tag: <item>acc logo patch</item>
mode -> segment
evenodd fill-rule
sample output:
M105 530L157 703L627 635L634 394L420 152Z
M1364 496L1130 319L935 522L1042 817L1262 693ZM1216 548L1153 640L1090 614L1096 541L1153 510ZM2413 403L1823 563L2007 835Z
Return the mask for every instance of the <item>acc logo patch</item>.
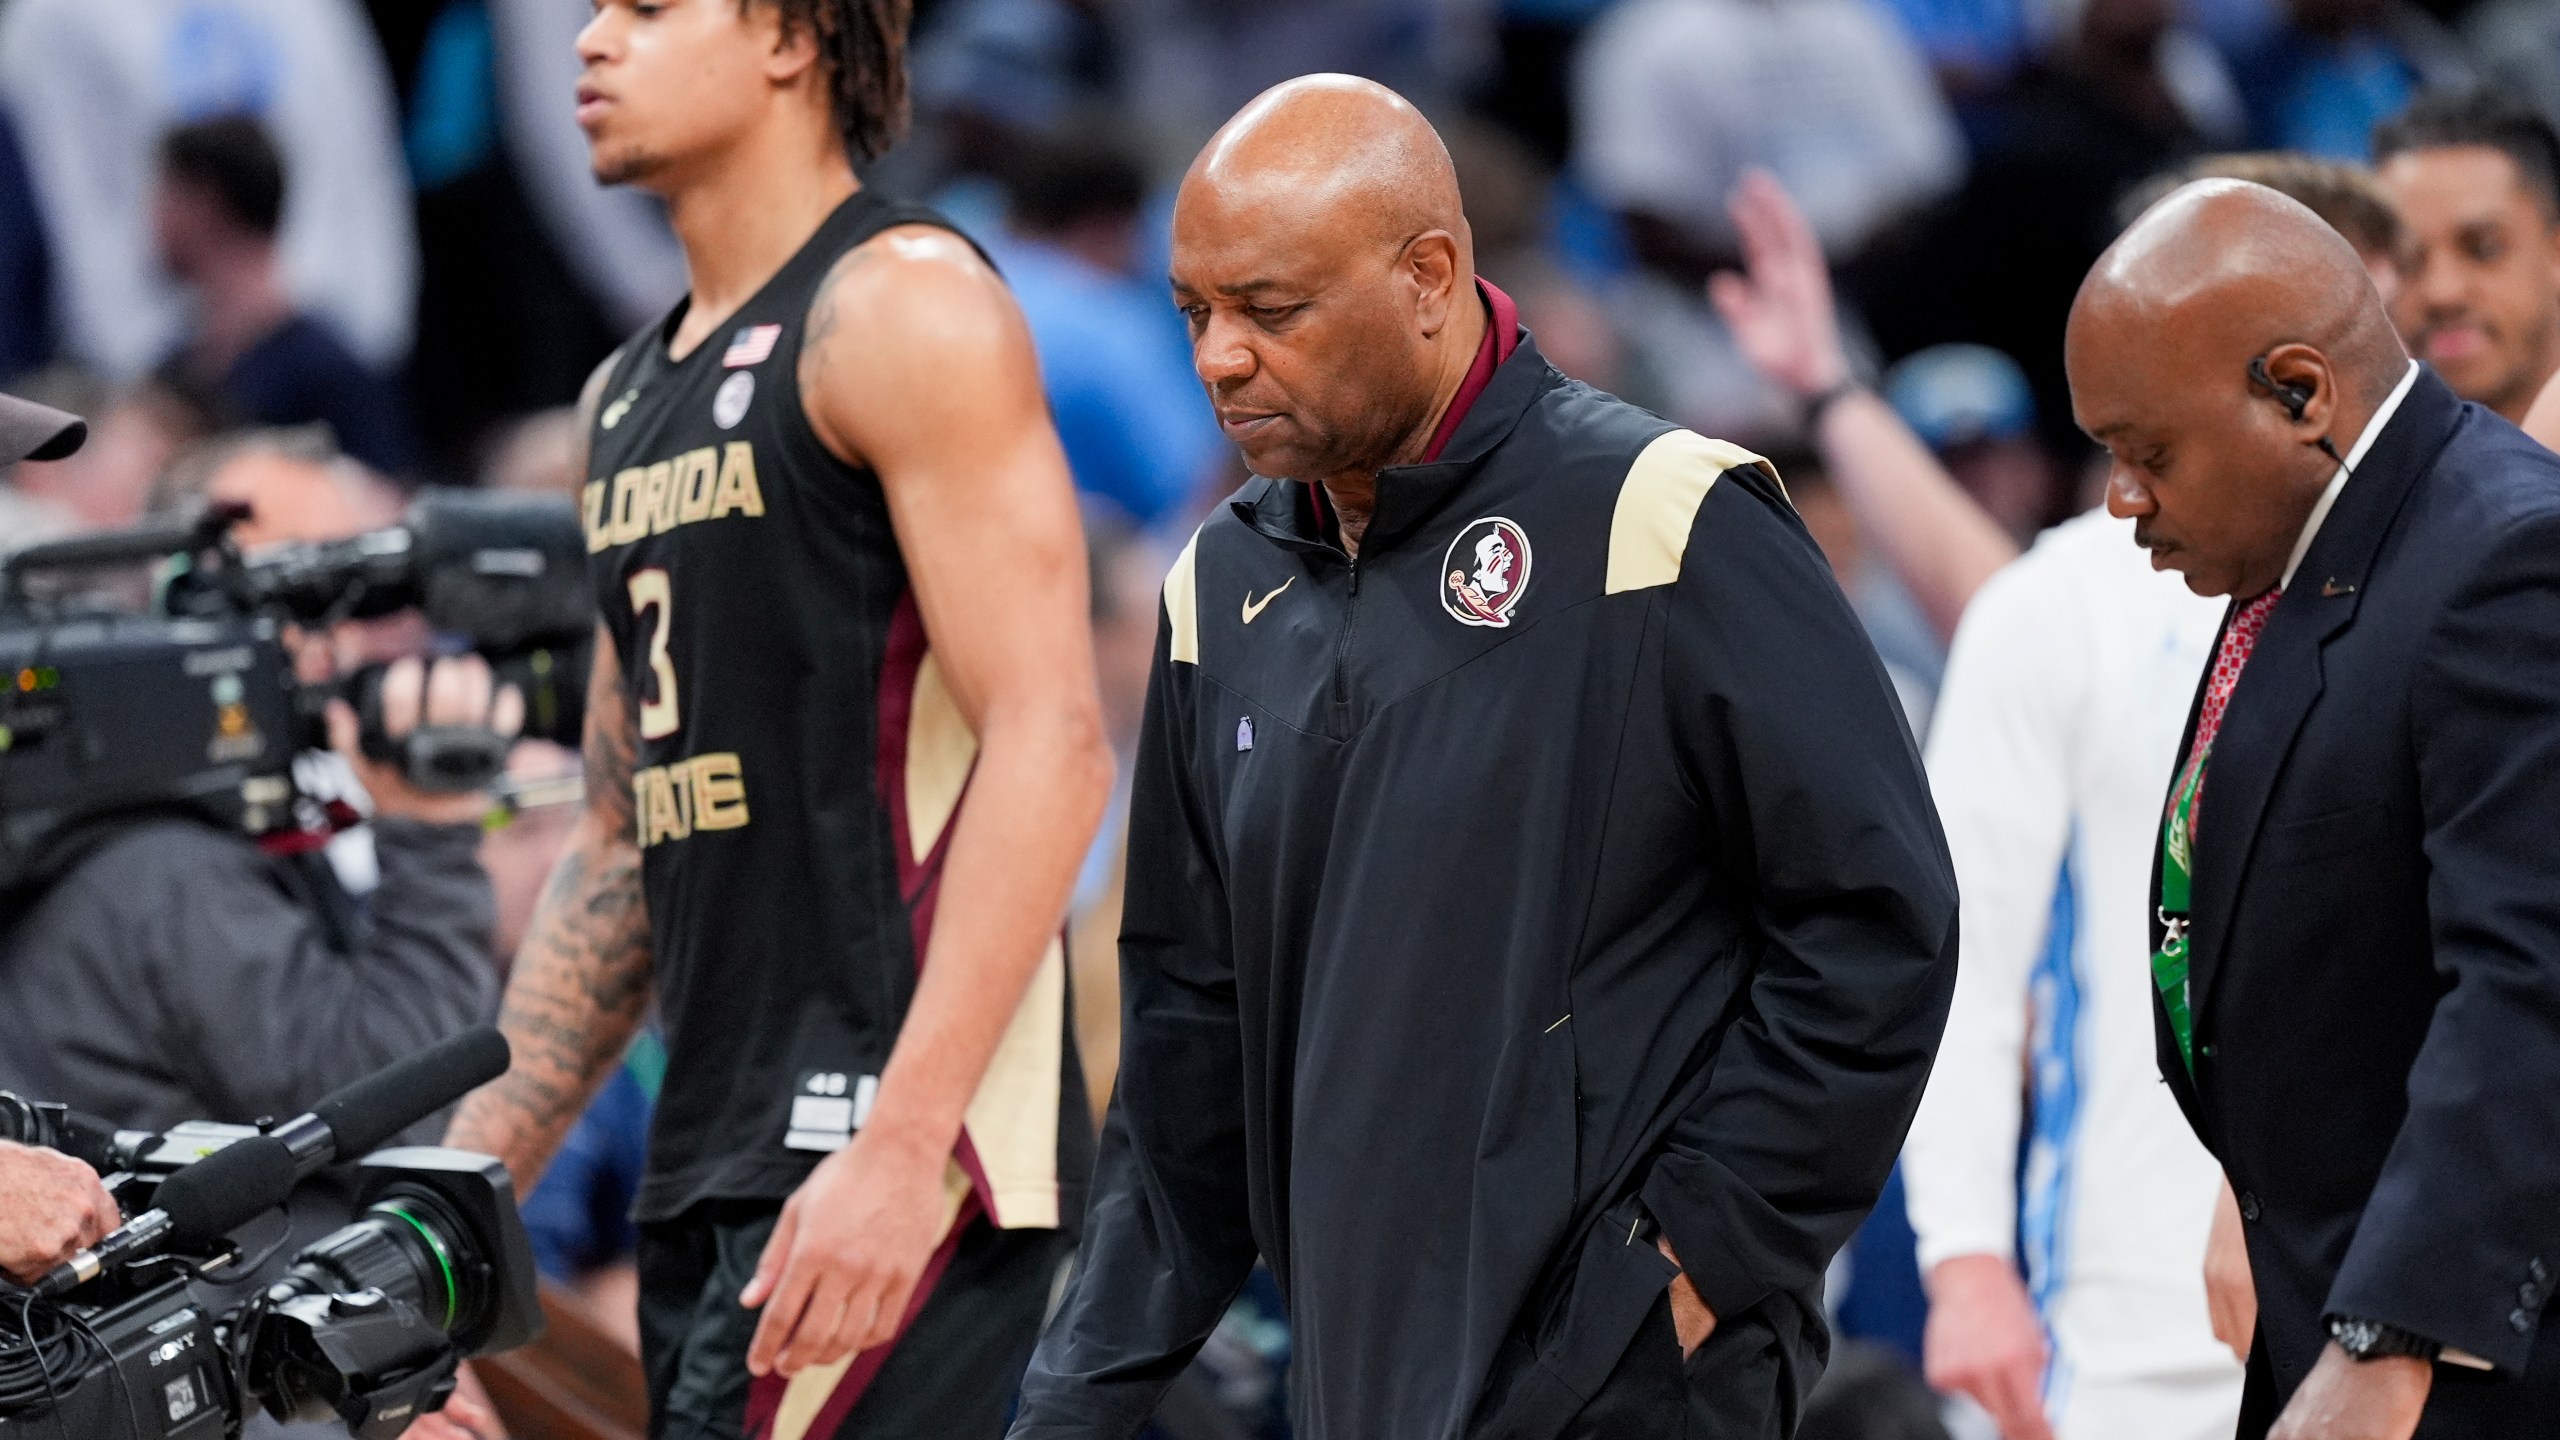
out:
M1465 625L1506 628L1531 576L1532 550L1520 525L1504 517L1486 517L1469 523L1452 542L1443 560L1444 584L1439 598L1446 612Z
M728 376L715 393L712 413L715 423L722 429L734 428L744 417L753 398L755 384L753 371L739 371Z

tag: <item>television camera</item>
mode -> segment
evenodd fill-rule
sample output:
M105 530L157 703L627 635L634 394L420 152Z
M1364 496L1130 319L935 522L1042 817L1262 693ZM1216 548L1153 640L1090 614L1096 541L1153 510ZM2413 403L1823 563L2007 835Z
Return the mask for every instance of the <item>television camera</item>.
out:
M298 751L325 747L324 705L342 695L357 707L367 754L396 764L422 789L456 792L486 787L502 772L510 738L476 726L422 726L393 741L380 723L380 666L326 684L299 684L284 642L288 627L318 628L415 609L447 642L474 649L525 696L525 734L576 745L593 619L582 525L571 500L511 493L428 490L395 526L342 540L243 551L232 537L247 508L215 504L190 517L26 547L0 560L0 891L43 877L67 842L95 820L142 810L177 808L255 835L294 826L300 818L291 762Z
M436 1147L373 1148L507 1068L507 1044L493 1029L463 1034L344 1088L296 1119L247 1127L191 1123L160 1134L116 1131L51 1106L0 1096L0 1137L62 1149L99 1167L128 1218L123 1226L27 1288L0 1286L0 1440L235 1437L253 1404L280 1420L339 1420L360 1440L388 1440L449 1396L461 1360L528 1342L541 1331L534 1264L506 1170L490 1157ZM227 1304L204 1283L238 1280L222 1270L243 1269L233 1233L284 1203L300 1179L344 1159L356 1159L359 1211L354 1221L303 1248L277 1280Z

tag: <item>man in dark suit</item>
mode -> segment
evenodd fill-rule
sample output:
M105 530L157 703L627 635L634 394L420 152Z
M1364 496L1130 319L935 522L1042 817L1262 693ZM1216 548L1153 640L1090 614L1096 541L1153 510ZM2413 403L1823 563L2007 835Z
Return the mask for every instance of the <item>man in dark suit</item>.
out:
M2541 1322L2560 1269L2560 661L2560 461L2408 360L2355 253L2306 208L2255 185L2207 180L2174 193L2140 219L2097 264L2075 304L2066 346L2077 419L2110 452L2109 507L2199 593L2234 597L2181 752L2158 855L2155 975L2163 1074L2237 1191L2261 1308L2240 1434L2302 1440L2541 1436L2560 1428L2560 1357Z

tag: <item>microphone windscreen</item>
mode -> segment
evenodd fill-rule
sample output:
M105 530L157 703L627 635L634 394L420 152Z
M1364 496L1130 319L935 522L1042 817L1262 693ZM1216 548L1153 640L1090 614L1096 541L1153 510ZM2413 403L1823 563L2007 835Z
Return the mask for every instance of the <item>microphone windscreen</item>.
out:
M348 1160L375 1149L401 1131L462 1098L467 1093L505 1073L511 1053L504 1037L495 1028L481 1027L453 1037L350 1084L315 1104L310 1112L330 1129L335 1159Z
M177 1171L158 1187L152 1204L168 1214L177 1233L193 1241L213 1240L286 1201L298 1178L294 1156L282 1141L265 1134L237 1140L202 1160Z

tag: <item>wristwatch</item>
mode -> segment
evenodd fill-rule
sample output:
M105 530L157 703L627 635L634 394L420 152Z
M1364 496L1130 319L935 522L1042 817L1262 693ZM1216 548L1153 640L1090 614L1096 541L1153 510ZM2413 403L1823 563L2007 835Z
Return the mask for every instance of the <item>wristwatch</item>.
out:
M2380 1322L2333 1314L2325 1320L2330 1336L2351 1358L2361 1361L2390 1357L2407 1357L2435 1361L2443 1348L2439 1343L2403 1329Z
M1801 425L1808 433L1817 429L1823 417L1836 402L1867 388L1853 376L1845 377L1804 400L1801 412Z

